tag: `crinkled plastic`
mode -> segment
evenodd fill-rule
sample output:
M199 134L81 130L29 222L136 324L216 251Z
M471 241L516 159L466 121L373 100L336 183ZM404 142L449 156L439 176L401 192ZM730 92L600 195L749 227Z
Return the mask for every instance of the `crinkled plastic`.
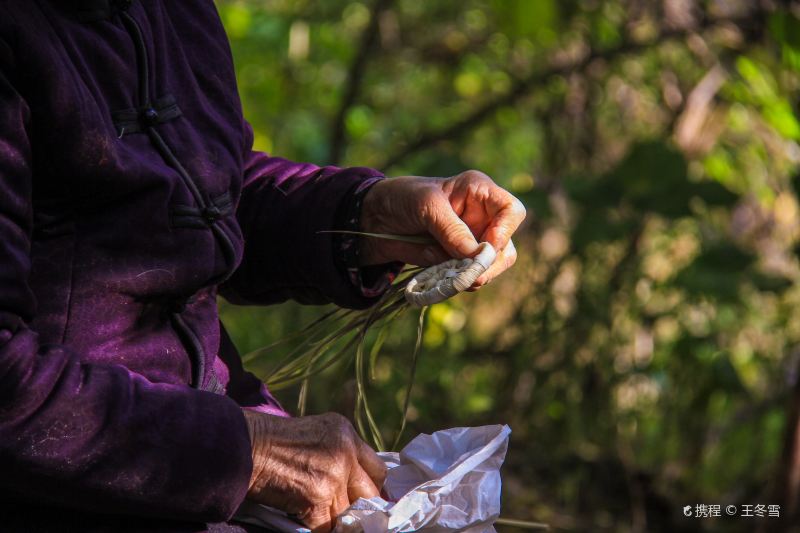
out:
M380 454L389 468L384 490L390 501L377 498L357 501L337 519L337 533L395 533L410 531L444 532L459 531L478 533L493 531L492 525L500 513L501 480L499 470L506 453L510 430L508 426L495 425L472 428L455 428L418 436L399 453Z
M454 428L417 436L399 453L383 453L379 454L389 468L383 494L388 498L359 499L337 519L336 533L395 533L413 531L422 531L439 533L460 531L475 533L494 532L493 524L500 512L501 480L499 470L504 460L511 430L506 424L470 428ZM283 532L300 533L308 530L291 522L280 512L251 504L241 509L237 519L268 526Z

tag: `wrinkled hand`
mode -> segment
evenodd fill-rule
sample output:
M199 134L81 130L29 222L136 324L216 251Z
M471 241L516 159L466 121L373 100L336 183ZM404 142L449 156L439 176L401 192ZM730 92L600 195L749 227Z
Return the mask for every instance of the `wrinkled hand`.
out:
M361 230L366 232L407 235L431 234L439 245L424 245L374 238L362 238L361 259L363 265L378 264L393 261L425 266L441 263L449 259L472 257L477 252L479 241L489 241L499 253L493 266L479 277L473 288L477 288L487 283L514 264L518 255L510 238L525 218L526 212L522 202L494 183L491 178L479 171L470 170L449 178L436 178L409 176L386 179L375 184L365 196L361 218Z
M296 517L315 533L330 531L335 525L336 517L359 497L368 498L378 496L386 475L385 465L373 450L358 437L349 421L340 415L332 413L294 418L283 418L244 410L251 438L254 467L247 498L284 511Z

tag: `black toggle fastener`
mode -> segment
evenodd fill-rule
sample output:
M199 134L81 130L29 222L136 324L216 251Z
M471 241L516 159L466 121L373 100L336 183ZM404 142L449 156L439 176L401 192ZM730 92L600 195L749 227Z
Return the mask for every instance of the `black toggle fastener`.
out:
M142 122L148 126L154 126L158 124L160 117L158 111L151 107L150 108L144 109L141 113L141 118Z
M221 210L215 205L206 206L202 211L203 218L209 223L213 223L221 218L222 214Z
M172 95L168 94L152 102L133 108L124 109L112 112L112 118L117 131L121 133L120 138L125 135L137 133L144 133L148 128L174 120L182 115L181 111Z

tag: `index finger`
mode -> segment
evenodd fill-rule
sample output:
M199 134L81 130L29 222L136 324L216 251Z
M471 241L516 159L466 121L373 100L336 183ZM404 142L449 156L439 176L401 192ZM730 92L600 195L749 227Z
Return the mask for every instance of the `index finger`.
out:
M486 210L492 217L491 221L481 237L482 241L488 241L497 250L502 250L506 247L512 236L526 217L526 210L523 204L514 196L500 187L495 186L486 201Z
M357 451L357 456L358 462L377 488L379 490L382 488L386 478L387 468L385 464L373 449L363 441L358 438Z
M349 502L353 503L360 498L368 499L380 496L380 491L363 469L356 467L351 472L347 488L347 494Z
M425 218L428 231L444 249L448 253L454 258L464 258L471 257L477 252L479 244L467 225L454 210L445 194L440 192L429 197L425 208Z

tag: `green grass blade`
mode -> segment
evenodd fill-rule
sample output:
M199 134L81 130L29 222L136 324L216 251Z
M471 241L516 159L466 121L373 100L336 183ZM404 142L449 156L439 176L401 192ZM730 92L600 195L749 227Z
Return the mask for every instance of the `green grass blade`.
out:
M302 328L264 346L250 352L242 356L243 363L249 363L257 357L267 352L296 338L309 335L330 321L334 321L340 318L335 316L339 314L343 316L352 311L339 308L325 313Z
M300 391L298 397L298 416L305 416L306 411L307 401L309 386L309 376L307 376L303 379Z
M520 528L526 529L541 530L549 530L550 528L549 524L543 523L520 520L516 519L505 518L501 518L496 519L495 524L504 525Z
M384 323L381 327L370 351L369 364L369 375L371 381L375 381L375 369L378 356L383 345L387 337L388 337L389 329L395 319L397 319L404 309L401 307L387 316Z
M363 440L367 441L367 433L366 429L364 425L362 414L362 400L361 396L357 393L354 409L354 419L356 430Z
M420 310L417 332L417 336L414 349L412 355L411 369L405 395L400 428L392 445L391 449L396 450L406 426L411 395L414 383L418 358L424 331L424 320L428 307L426 306Z
M418 235L402 235L366 232L342 230L321 230L316 233L331 233L346 234L390 240L400 241L418 244L428 245L437 244L437 242L433 237Z
M362 335L357 348L356 357L356 380L358 392L361 402L362 411L366 419L372 440L375 446L378 451L385 451L386 447L379 429L369 406L367 398L364 374L364 335Z
M323 363L311 369L309 368L314 365L318 359L312 359L308 364L309 369L302 367L297 369L292 373L284 375L277 379L268 383L268 387L277 390L291 386L303 381L307 378L314 377L339 362L345 359L347 355L355 344L358 338L357 336L353 336L343 347L339 349ZM327 352L319 352L318 358L319 358Z
M357 405L361 407L357 410L356 417L362 437L366 440L367 436L363 430L363 423L361 423L361 414L366 419L371 438L378 450L383 452L386 448L380 430L369 407L366 390L364 352L366 335L371 325L390 315L394 311L407 305L404 300L392 298L393 294L386 292L374 307L366 312L367 317L359 332L359 340L356 352L355 362L357 393Z

